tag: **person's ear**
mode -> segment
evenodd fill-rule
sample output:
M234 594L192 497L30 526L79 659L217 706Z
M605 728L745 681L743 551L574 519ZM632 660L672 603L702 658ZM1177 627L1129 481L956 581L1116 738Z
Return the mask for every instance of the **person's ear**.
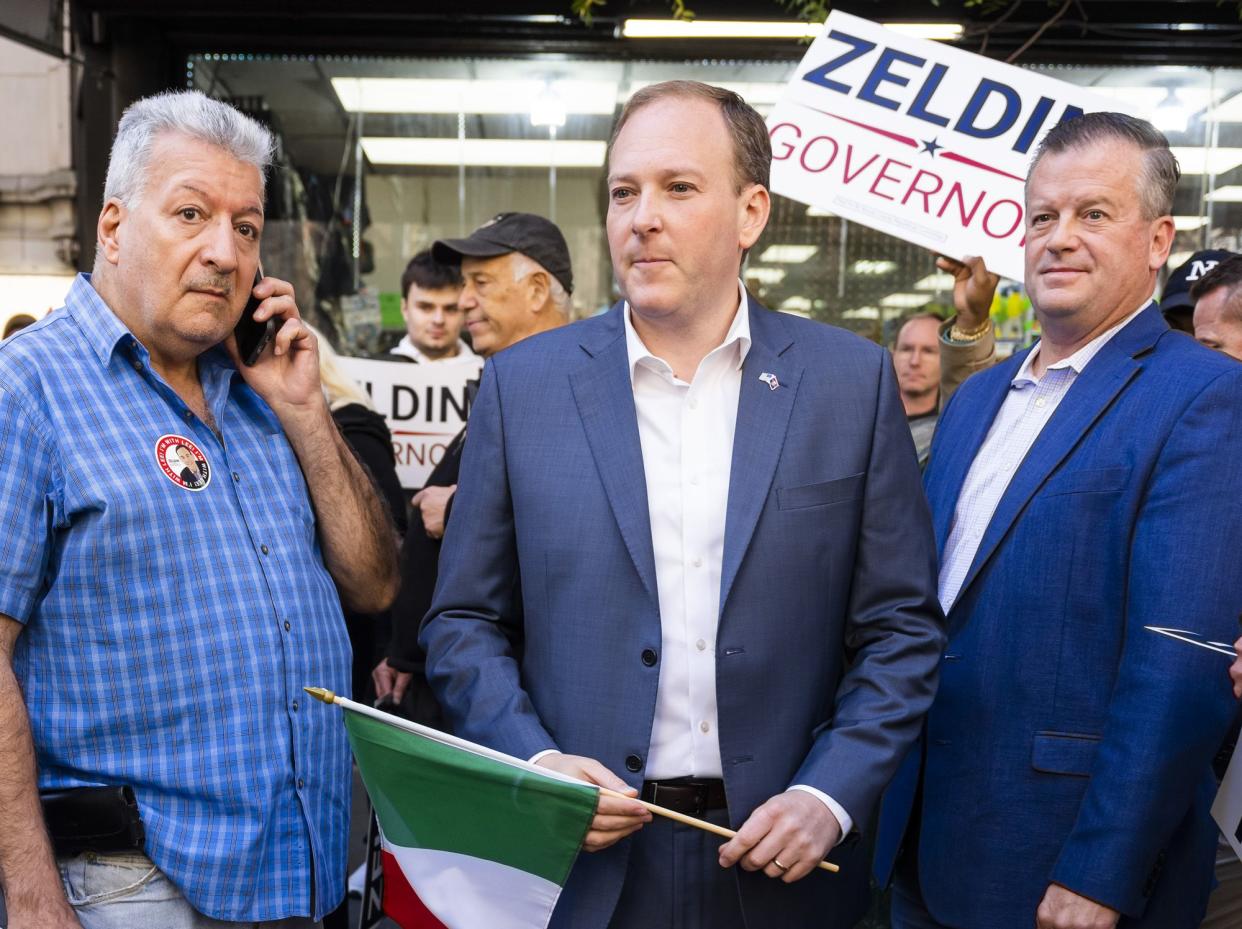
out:
M528 305L533 312L540 312L550 297L550 277L547 271L540 269L529 273L524 280L526 289Z
M1157 270L1165 265L1173 244L1175 233L1175 225L1171 216L1167 215L1156 220L1153 225L1151 252L1149 260L1149 267L1153 270Z
M102 208L97 221L97 239L99 254L109 263L115 265L119 263L121 228L127 216L127 207L115 197L107 200Z
M739 196L739 246L743 251L752 247L761 235L769 219L771 208L771 198L767 189L759 184L752 184Z

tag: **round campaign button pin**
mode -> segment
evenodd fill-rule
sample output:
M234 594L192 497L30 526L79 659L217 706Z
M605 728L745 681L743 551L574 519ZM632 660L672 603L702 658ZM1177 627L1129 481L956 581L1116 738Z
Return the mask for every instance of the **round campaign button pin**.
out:
M157 462L165 476L174 483L187 490L196 492L205 489L211 481L211 471L206 457L192 440L181 435L165 434L158 439L155 448Z

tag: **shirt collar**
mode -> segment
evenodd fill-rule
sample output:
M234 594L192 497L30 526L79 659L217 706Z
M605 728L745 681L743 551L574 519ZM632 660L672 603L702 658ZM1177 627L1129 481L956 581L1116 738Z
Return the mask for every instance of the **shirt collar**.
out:
M1070 356L1049 366L1046 371L1071 369L1075 375L1081 374L1085 367L1114 336L1148 307L1154 298L1154 294L1146 302L1118 323L1083 346ZM1040 350L1041 343L1037 343L1024 360L1018 372L1010 383L1014 386L1024 386L1038 383L1038 379L1032 374L1034 362Z
M407 334L389 351L393 354L398 354L420 363L435 363L427 358L423 352L415 345ZM458 354L449 358L435 360L437 361L452 362L473 360L478 357L462 338L457 341Z
M127 351L131 360L149 364L149 351L132 333L108 305L92 284L90 274L80 272L75 278L65 299L65 307L104 366L108 366L118 350ZM205 363L232 373L236 369L222 344L205 350L199 357L200 367Z
M736 344L737 358L737 368L741 368L751 345L751 337L749 321L749 303L744 284L739 278L738 284L739 304L731 324L722 342L709 355ZM640 363L666 371L671 375L671 369L666 362L650 352L633 326L630 305L626 301L623 312L631 385L633 385L636 371Z
M144 361L149 357L146 348L142 346L104 300L92 284L90 274L79 273L73 281L65 300L65 307L104 366L109 365L118 346L131 349Z

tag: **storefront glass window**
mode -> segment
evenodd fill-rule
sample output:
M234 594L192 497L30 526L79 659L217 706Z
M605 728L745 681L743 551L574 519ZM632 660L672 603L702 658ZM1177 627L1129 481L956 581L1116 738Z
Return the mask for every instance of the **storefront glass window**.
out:
M551 216L565 232L574 260L576 314L595 314L616 300L604 235L603 151L614 116L628 95L645 84L675 78L699 79L736 89L765 114L794 70L793 61L631 61L560 57L543 59L385 58L201 55L187 61L187 84L227 99L266 120L280 136L282 169L273 181L263 259L269 272L292 278L311 317L331 331L348 351L380 352L401 335L399 278L407 258L439 237L462 235L500 211L523 210ZM894 320L930 303L947 311L952 299L947 276L936 273L930 253L891 237L776 196L771 223L747 263L746 284L769 306L851 328L877 340L890 338ZM1171 67L1117 68L1058 66L1036 69L1116 98L1154 121L1168 135L1184 171L1175 208L1178 234L1170 267L1205 246L1242 250L1242 70ZM1029 336L1030 309L1016 284L1007 284L998 300L1004 333L1014 344Z

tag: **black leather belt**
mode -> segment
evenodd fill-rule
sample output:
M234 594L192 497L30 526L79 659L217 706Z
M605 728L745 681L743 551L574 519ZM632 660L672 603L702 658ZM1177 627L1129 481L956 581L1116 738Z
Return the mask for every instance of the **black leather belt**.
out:
M727 805L723 780L683 777L674 779L644 782L641 797L644 801L668 808L686 815L700 817L710 810L725 809Z

